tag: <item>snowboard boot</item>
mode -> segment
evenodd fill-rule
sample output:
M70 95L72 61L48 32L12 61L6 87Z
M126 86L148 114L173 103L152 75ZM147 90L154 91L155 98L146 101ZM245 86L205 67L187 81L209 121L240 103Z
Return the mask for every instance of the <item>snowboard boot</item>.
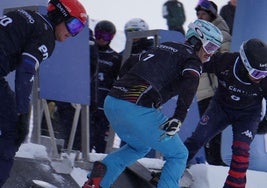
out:
M157 186L158 183L161 175L161 172L155 172L153 170L151 174L152 178L150 179L150 183L156 186Z
M188 188L192 185L194 180L192 175L188 169L185 169L185 170L183 174L179 183L179 186L182 188ZM154 172L152 171L151 175L152 177L150 181L153 185L157 186L158 183L161 175L161 172Z
M96 161L93 166L93 168L89 177L88 178L88 179L84 184L82 188L101 188L100 186L100 182L102 179L106 171L106 166L102 163L100 161Z

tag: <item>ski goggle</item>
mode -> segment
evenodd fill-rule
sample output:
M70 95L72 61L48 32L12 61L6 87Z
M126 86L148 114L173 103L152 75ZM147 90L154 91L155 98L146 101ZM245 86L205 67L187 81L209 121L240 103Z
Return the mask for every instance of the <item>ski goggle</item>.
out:
M259 80L257 79L262 79L266 77L267 75L267 71L262 71L255 69L252 68L252 69L248 71L250 76L253 77L253 78Z
M208 41L206 41L202 46L204 50L207 54L213 54L221 47L219 46L218 45L213 43L214 42Z
M140 29L136 28L129 28L125 30L125 32L129 32L142 31Z
M110 42L113 38L114 36L115 35L104 31L98 30L100 31L95 31L95 38L99 40L100 39L105 40L103 41Z
M211 13L216 13L217 11L216 10L209 1L205 0L199 0L198 4L196 8L197 10L199 8L205 10L213 12Z
M214 54L220 47L220 46L209 40L207 40L204 34L201 30L196 24L192 23L191 22L188 26L189 28L194 30L199 36L200 39L203 44L202 44L202 47L207 54ZM205 42L203 43L203 39Z
M76 36L84 27L84 24L78 19L74 17L71 18L66 21L65 22L67 28L69 32L72 36Z
M241 45L240 50L240 55L243 63L248 72L251 77L257 80L265 78L267 75L267 71L263 71L256 69L252 68L248 60L244 51L243 45L244 47L245 42Z

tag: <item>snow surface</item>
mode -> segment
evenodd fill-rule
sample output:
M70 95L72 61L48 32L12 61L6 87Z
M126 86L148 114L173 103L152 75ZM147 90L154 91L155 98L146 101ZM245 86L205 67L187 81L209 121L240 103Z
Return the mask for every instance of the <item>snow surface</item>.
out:
M189 170L192 174L194 178L194 182L191 188L219 188L223 186L228 171L228 167L215 166L207 164L197 164L191 166ZM24 143L20 148L16 155L17 157L21 157L35 159L46 159L50 160L47 154L45 147L41 145L30 143ZM246 188L266 188L267 182L267 173L258 171L248 170L247 175L247 184ZM72 167L70 174L77 183L81 186L86 181L87 171L80 168ZM164 161L160 159L143 158L138 161L149 169L161 169L164 163ZM89 157L92 162L103 159L107 155L105 154L90 153ZM69 156L70 160L68 161L72 161L72 156ZM70 163L68 162L62 164L70 165Z

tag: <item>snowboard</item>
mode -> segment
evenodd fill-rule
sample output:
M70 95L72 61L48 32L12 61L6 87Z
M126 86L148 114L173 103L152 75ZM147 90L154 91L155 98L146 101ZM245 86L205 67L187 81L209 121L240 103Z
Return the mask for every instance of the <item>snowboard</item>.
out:
M39 180L33 180L32 179L30 188L56 188L58 187L47 182Z
M193 182L194 181L193 176L189 170L187 169L186 169L183 174L179 182L179 187L182 188L190 188L192 186ZM153 181L155 185L158 183L160 175L161 172L157 172L159 173L154 173L154 176L152 172L152 175L154 177L152 181Z
M126 168L126 171L129 171L129 173L132 173L145 183L147 188L155 188L157 187L150 182L150 181L152 178L151 171L145 167L140 163L139 162L135 162L135 163L131 165Z
M179 183L179 184L181 188L190 188L192 185L194 180L193 176L189 170L187 169L186 169L183 174Z

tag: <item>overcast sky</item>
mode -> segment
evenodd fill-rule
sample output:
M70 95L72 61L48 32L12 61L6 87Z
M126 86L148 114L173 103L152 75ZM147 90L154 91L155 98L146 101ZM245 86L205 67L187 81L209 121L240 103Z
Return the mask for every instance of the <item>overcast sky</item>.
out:
M123 30L124 24L129 20L133 18L138 17L143 18L148 24L151 29L167 29L166 22L162 17L162 5L167 0L79 0L84 4L91 19L101 20L106 19L112 21L116 26L118 30ZM188 24L188 23L196 19L196 14L194 9L198 2L198 0L180 0L184 5L185 11L186 13L186 17L185 30ZM217 4L219 11L223 5L227 4L228 0L213 0Z

